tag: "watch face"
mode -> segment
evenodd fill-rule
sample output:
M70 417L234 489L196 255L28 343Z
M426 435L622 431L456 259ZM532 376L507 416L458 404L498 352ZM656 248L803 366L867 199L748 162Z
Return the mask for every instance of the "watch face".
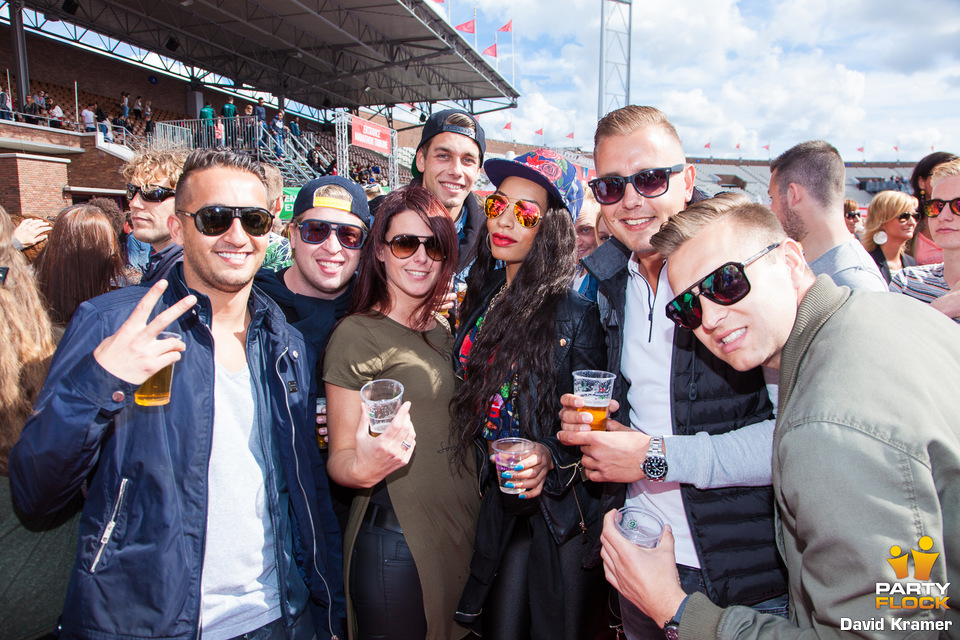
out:
M673 623L668 623L663 629L665 636L668 640L678 640L679 636L679 629L677 624Z
M667 470L667 464L665 458L661 457L648 457L643 464L643 470L648 479L653 480L659 480L665 477Z

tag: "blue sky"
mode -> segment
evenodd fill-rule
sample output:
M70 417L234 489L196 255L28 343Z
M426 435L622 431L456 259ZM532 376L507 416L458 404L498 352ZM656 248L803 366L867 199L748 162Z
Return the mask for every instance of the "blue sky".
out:
M823 138L835 144L846 160L916 160L934 149L960 152L960 2L954 0L822 0L665 0L634 2L631 102L661 107L678 129L688 154L766 159L807 138ZM511 132L502 129L509 120L517 142L541 143L534 131L544 126L547 145L561 146L572 143L564 136L575 130L575 144L589 150L597 117L597 87L601 0L446 0L451 6L450 22L455 25L471 19L476 5L479 51L493 43L494 31L513 19L517 59L515 85L521 93L517 109L480 117L489 137L511 140ZM500 73L511 80L509 34L500 33ZM446 18L446 5L427 3Z

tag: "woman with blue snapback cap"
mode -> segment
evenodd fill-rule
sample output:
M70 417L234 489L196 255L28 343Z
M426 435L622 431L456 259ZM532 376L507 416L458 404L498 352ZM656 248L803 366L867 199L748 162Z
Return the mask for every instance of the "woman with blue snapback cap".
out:
M503 640L594 638L600 633L607 589L602 571L582 569L582 557L599 534L599 501L602 485L583 482L577 468L580 452L557 442L559 397L572 391L572 370L605 368L605 349L596 305L570 289L575 263L574 218L583 194L574 166L554 152L541 148L511 160L489 159L483 167L497 190L485 200L486 228L481 231L477 259L471 271L460 317L460 331L454 347L455 365L463 380L451 406L457 454L464 465L478 457L483 495L470 577L462 596L456 619L485 637ZM508 480L524 492L514 495L499 492L495 466L489 461L491 442L504 437L523 437L536 442L536 450Z

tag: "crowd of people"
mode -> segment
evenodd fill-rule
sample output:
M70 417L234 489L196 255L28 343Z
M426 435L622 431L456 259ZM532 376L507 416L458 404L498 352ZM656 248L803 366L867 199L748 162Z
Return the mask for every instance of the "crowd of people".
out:
M25 95L22 110L16 110L11 93L0 87L0 120L14 121L58 129L77 130L87 132L101 131L107 141L112 142L118 136L132 134L135 121L145 121L148 134L153 127L151 100L144 101L142 96L137 96L131 107L130 94L124 91L113 107L103 108L98 101L89 101L81 111L76 122L65 119L65 114L57 99L40 88L34 93Z
M733 192L705 196L668 116L654 107L626 106L601 118L594 141L597 177L585 185L565 157L548 149L485 162L486 136L476 117L454 108L433 114L423 126L410 184L377 197L351 176L327 173L300 186L289 222L280 223L283 181L277 168L227 148L144 149L124 168L129 212L101 201L69 206L48 222L0 215L0 476L0 566L12 567L2 590L9 637L120 638L460 640L473 635L500 640L712 638L957 637L960 619L946 601L960 569L960 400L945 381L960 368L960 158L935 153L916 164L909 195L897 189L876 193L865 217L844 201L844 162L828 141L803 141L771 161L770 207ZM616 374L605 430L593 430L571 375L586 369ZM658 545L641 549L618 533L615 512L626 505L654 512L665 525ZM361 390L383 378L402 384L402 405L383 431L373 431ZM906 578L911 557L916 580L943 598L928 606L880 606L880 587ZM493 462L495 442L519 436L534 443L517 466L502 471ZM172 366L167 404L139 404L140 387ZM472 190L482 168L495 190L481 202ZM43 247L31 266L22 250Z

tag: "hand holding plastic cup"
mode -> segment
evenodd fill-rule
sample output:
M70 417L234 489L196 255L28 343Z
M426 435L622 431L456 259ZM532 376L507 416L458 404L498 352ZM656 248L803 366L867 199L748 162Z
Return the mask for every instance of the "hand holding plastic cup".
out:
M509 494L519 494L525 492L527 488L517 487L506 487L505 484L511 480L504 478L502 473L516 471L522 460L534 452L535 442L522 438L502 438L492 443L500 491Z
M397 381L388 379L378 379L365 384L361 389L361 397L367 414L369 418L369 428L371 436L377 437L386 430L396 415L401 405L404 388L402 384Z
M135 403L142 406L161 406L170 403L173 368L175 363L171 363L148 378L136 391L134 397ZM179 333L163 331L157 335L157 341L172 338L183 339Z
M597 370L581 370L573 372L573 394L584 399L585 403L584 407L578 407L577 411L583 413L589 413L592 417L590 424L591 430L606 430L606 421L608 414L608 409L612 396L614 385L617 375L609 372Z
M618 531L626 538L639 547L654 548L659 544L665 524L656 513L641 507L625 507L618 510L616 520Z

